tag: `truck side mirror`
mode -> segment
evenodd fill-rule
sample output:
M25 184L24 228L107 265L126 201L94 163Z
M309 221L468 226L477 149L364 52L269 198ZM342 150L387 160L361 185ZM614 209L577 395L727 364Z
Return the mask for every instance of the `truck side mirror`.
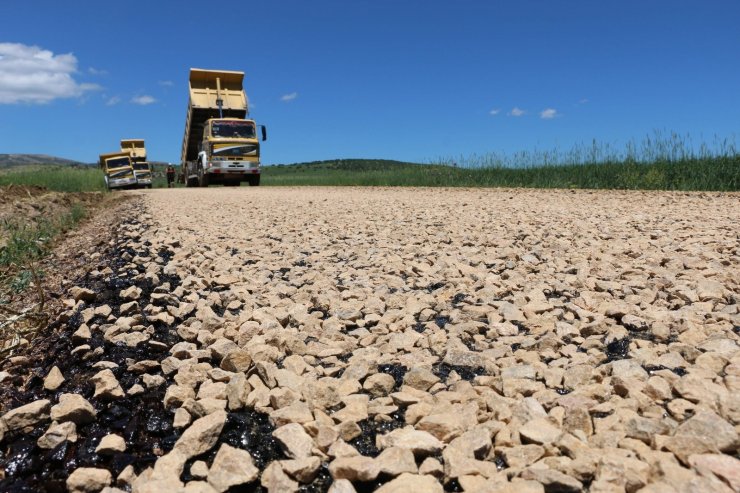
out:
M260 125L262 139L260 140L265 141L267 140L267 131L265 126L264 125Z

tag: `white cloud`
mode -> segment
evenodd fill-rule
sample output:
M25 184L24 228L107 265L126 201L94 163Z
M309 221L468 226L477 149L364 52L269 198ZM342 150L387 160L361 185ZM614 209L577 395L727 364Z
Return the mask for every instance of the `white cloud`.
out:
M160 80L162 81L158 81L158 83L160 86L167 87L171 87L175 84L170 80Z
M149 105L155 103L157 100L153 97L149 95L139 95L141 96L136 96L131 99L131 102L138 105Z
M518 117L522 116L526 113L525 110L523 110L517 107L514 107L508 114L511 116Z
M117 104L120 103L121 99L119 96L112 96L106 100L106 106L112 106Z
M108 75L108 71L104 70L97 69L93 67L88 67L88 72L93 75L100 76Z
M296 92L291 92L293 93L286 94L281 97L281 101L285 102L289 102L294 100L298 97L298 93Z
M497 109L491 109L489 112L489 114L494 116L500 113L500 109L496 108Z
M589 103L591 101L587 98L582 98L584 99L580 99L578 103L582 105L585 104Z
M36 46L30 46L18 43L0 43L0 104L26 103L39 104L49 103L55 99L79 97L87 92L100 89L97 84L79 83L72 76L77 73L77 59L72 53L56 55L52 52Z
M551 108L547 108L540 113L540 118L543 119L552 119L556 117L560 116L560 114L558 114L556 109Z

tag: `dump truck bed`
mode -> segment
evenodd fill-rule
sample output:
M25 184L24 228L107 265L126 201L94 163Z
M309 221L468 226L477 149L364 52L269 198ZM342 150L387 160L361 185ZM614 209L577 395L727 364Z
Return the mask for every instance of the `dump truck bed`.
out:
M188 110L182 148L181 163L196 160L199 150L199 145L202 140L204 124L208 119L222 117L245 118L248 114L248 100L243 87L244 72L195 69L191 69ZM218 98L222 101L222 116L219 111Z
M146 161L147 155L143 139L122 139L120 142L122 152L129 152L133 162L139 162Z

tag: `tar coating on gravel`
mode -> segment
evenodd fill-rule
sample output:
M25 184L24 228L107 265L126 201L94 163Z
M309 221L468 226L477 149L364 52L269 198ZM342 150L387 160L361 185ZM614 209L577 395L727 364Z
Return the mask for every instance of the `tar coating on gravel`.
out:
M463 490L457 479L452 479L445 483L444 487L444 491L447 492L462 492Z
M630 339L627 337L610 342L606 345L605 352L609 361L612 361L629 358L629 349Z
M5 470L5 476L0 482L0 490L11 492L40 491L64 491L67 476L78 467L105 467L117 476L128 464L133 464L137 472L153 465L159 455L171 449L178 436L172 432L171 415L163 409L164 386L112 402L107 402L93 397L94 388L89 378L101 369L91 367L96 361L111 361L119 366L111 369L123 388L129 388L139 381L139 376L127 370L128 362L147 359L161 361L167 353L156 351L145 342L134 348L105 342L100 331L95 331L87 343L92 347L87 356L94 355L95 348L102 348L103 353L80 362L79 356L69 356L73 346L71 336L83 322L79 311L65 324L63 329L46 338L33 351L34 361L38 366L33 367L25 388L5 387L2 392L2 398L14 407L43 398L51 398L55 403L61 393L78 393L90 401L97 411L97 418L93 423L77 426L78 440L74 443L66 441L49 451L38 448L35 441L46 431L47 425L40 425L31 434L11 433L6 435L0 467ZM152 293L153 287L148 280L133 281L132 277L142 273L143 269L113 275L103 280L82 279L79 284L89 287L98 293L96 300L85 308L108 304L113 310L116 316L122 303L117 294L120 290L135 285L142 289L142 304ZM102 437L111 433L123 436L127 446L127 452L104 456L94 452ZM148 251L138 252L117 243L107 254L107 264L116 271L126 264L121 255L148 255ZM43 379L53 366L58 366L67 379L56 392L43 389ZM177 340L177 334L163 323L156 322L152 339L170 346ZM161 282L169 282L173 289L180 283L176 276L160 276ZM52 326L50 330L58 330L60 326ZM123 225L131 225L136 221L129 221ZM91 323L102 320L94 318Z
M368 419L362 420L357 423L362 431L360 436L350 441L350 445L354 446L361 455L372 457L376 457L380 452L376 445L376 435L384 435L392 431L405 425L405 408L400 408L399 410L389 415L390 419L381 421Z
M467 295L463 293L456 293L451 301L452 305L458 305L464 301L467 297L469 295Z
M480 367L474 368L466 366L450 365L441 361L441 363L434 364L431 371L442 380L446 382L450 374L454 371L459 375L462 380L471 381L477 376L484 375L487 374L485 368Z
M227 420L216 445L206 453L192 458L186 462L181 479L186 482L194 479L190 473L190 468L195 461L201 460L206 462L210 467L219 449L221 444L225 443L233 447L249 451L255 466L262 470L271 462L275 460L283 460L288 458L282 453L281 447L273 436L274 426L270 423L267 415L253 410L233 411L228 413ZM258 482L232 487L227 491L231 492L263 492L267 491ZM319 481L318 476L314 482Z
M405 374L409 369L404 366L396 364L385 364L377 366L380 373L385 373L391 375L394 379L395 384L393 390L396 391L400 388L403 383L403 379Z
M648 372L649 375L652 375L657 372L663 370L668 370L679 376L683 376L687 374L687 371L681 367L669 368L665 366L661 365L643 365L643 369Z

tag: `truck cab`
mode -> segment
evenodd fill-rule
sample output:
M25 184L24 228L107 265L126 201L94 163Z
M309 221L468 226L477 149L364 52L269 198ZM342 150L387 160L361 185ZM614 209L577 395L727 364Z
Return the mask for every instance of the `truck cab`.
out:
M139 187L152 188L152 169L151 165L147 160L147 154L143 139L123 139L121 142L121 152L128 152L131 158L132 164L137 181Z
M137 185L137 181L132 164L129 152L116 152L112 153L99 155L99 167L103 170L105 183L108 190L117 189L121 189L129 187L133 187Z
M251 185L259 184L260 162L260 146L257 134L257 127L254 120L234 118L215 118L207 120L204 127L203 138L198 156L199 165L202 170L198 178L201 185L204 174L208 183L237 184L242 181L246 181ZM263 138L266 137L264 127L260 127L263 131Z

